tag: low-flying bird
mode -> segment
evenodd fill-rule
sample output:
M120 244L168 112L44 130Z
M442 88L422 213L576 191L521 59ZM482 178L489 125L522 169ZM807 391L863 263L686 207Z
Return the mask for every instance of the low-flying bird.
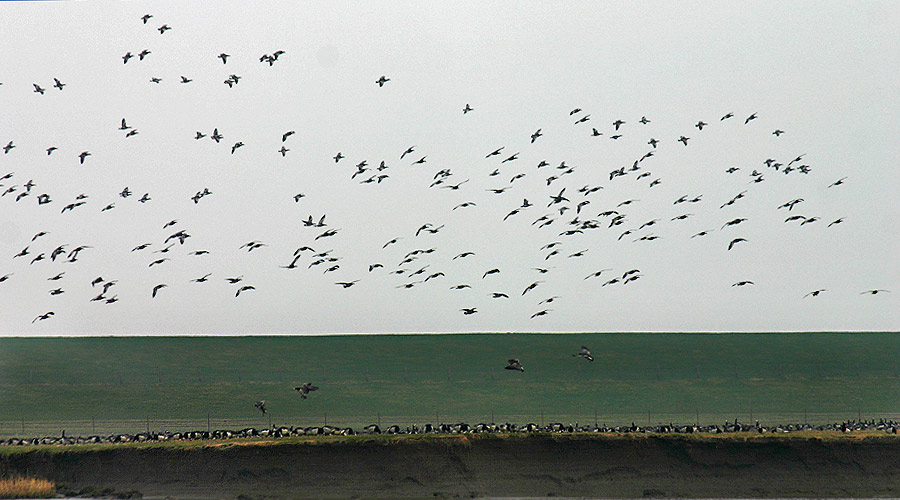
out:
M530 319L534 319L534 318L547 315L550 311L549 309L545 309L540 311L539 311L531 315Z
M512 370L516 370L521 372L525 371L524 367L518 359L508 359L508 365L503 369Z
M577 353L572 355L574 357L581 357L589 361L589 362L593 362L594 359L592 355L590 350L585 346L581 346L581 351Z
M262 413L262 414L266 414L267 413L266 402L263 400L259 401L257 401L254 405L255 408L259 409Z
M316 386L313 386L311 382L307 382L300 386L294 388L300 395L301 399L307 399L307 395L311 392L320 389Z

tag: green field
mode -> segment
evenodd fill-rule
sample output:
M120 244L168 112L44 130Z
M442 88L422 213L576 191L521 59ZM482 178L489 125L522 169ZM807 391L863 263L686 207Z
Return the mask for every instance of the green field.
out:
M520 334L234 337L0 338L0 436L50 434L67 428L68 434L197 429L236 428L248 425L348 425L453 422L565 422L598 423L717 422L734 420L793 421L825 422L854 418L900 417L900 334L882 333L851 334L795 333L783 334ZM291 387L307 380L322 388L303 401ZM582 344L590 347L597 359L592 363L572 356ZM522 373L504 370L507 358L518 357L527 369ZM252 403L265 399L270 413L263 417Z

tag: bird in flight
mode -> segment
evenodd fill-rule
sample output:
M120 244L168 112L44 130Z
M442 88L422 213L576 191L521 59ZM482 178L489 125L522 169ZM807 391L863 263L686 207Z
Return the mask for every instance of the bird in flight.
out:
M825 289L818 289L810 292L804 295L803 298L810 296L816 297L821 293L827 290Z
M161 35L162 34L163 34L168 30L173 29L166 24L163 24L163 25L158 28L157 28Z
M227 58L231 56L230 55L223 52L224 53L220 53L217 57L221 59L224 65L225 64L227 63Z
M155 298L158 292L158 291L167 286L166 284L157 284L157 285L153 287L151 297Z
M143 24L147 24L148 20L154 16L150 14L146 14L142 16L141 19L143 22Z
M874 289L872 290L864 291L859 294L877 295L879 293L890 293L890 291L889 290L879 289Z
M390 79L383 75L375 82L380 86L378 87L383 87L383 86L386 82L390 81Z
M522 372L526 371L525 370L523 366L519 360L514 358L515 359L509 359L508 361L508 365L503 369L512 370L516 370Z
M473 107L472 109L468 103L467 103L463 109L463 113L466 114L471 111L473 111Z
M572 355L574 357L581 357L589 361L589 362L593 362L594 359L592 355L590 350L585 346L581 346L581 351L577 353Z
M86 157L91 155L91 153L87 151L83 151L78 155L80 162L80 164L84 164L85 159Z
M735 238L730 242L728 246L728 250L731 250L734 246L736 244L740 242L746 242L747 240L743 238Z
M42 95L45 93L45 89L39 86L38 84L34 83L33 82L34 92L37 93L38 93Z
M264 400L260 400L262 401L257 401L254 405L255 408L259 409L262 413L263 414L267 414L266 403Z
M62 82L56 78L53 78L54 82L54 84L53 86L57 88L61 91L66 84Z
M34 318L32 322L33 323L37 321L42 321L48 319L55 314L52 310L48 312L40 315Z
M300 386L294 388L300 395L301 399L307 399L307 395L311 392L320 389L316 386L313 386L311 382L307 382Z

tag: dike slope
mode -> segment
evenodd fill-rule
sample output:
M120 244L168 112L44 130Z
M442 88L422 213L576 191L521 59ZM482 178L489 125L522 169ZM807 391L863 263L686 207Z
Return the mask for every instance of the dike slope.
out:
M284 441L234 441L185 447L163 446L113 446L79 449L48 447L0 452L0 476L21 475L46 478L75 491L85 487L110 488L119 491L139 490L145 498L210 499L400 498L539 497L739 497L900 497L900 439L883 437L730 436L726 437L611 435L575 435L479 436L441 436L337 440L315 439Z

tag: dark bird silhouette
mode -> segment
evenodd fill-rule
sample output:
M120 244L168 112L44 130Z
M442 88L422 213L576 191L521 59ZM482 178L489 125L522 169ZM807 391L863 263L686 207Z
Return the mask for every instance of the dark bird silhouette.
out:
M844 220L843 216L842 218L837 219L828 224L827 228L828 227L830 227L833 225L842 223Z
M534 143L536 139L542 136L541 129L539 128L530 136L531 140L531 143Z
M16 147L13 142L12 140L8 142L8 144L3 147L4 154L8 154L10 150Z
M143 24L147 24L148 20L154 16L150 14L146 14L142 16L141 19L143 22Z
M185 84L192 82L193 80L186 77L182 75L180 78L182 78L181 79L180 83Z
M732 112L728 112L730 113L727 113L719 119L721 120L719 121L723 121L730 118L734 116Z
M677 140L683 143L686 147L688 139L690 138L683 136L679 136L681 137Z
M863 294L876 295L879 293L890 293L890 291L889 290L879 289L874 289L872 290L864 291L859 294Z
M545 309L540 311L539 311L531 315L531 319L549 314L550 310L549 309Z
M749 121L753 120L757 118L757 113L752 113L751 115L746 118L744 123L745 125L749 123Z
M300 395L301 399L307 399L307 395L311 392L320 389L316 386L313 386L311 382L307 382L300 386L294 388Z
M834 182L827 187L830 188L835 186L842 185L847 178L848 177L844 177Z
M516 370L521 372L525 371L524 367L518 359L508 359L508 365L503 369L512 370Z
M746 242L747 240L743 238L735 238L730 242L728 246L728 250L731 250L734 246L736 244L740 242Z
M232 146L231 150L231 154L234 154L235 150L245 145L240 141L238 141Z
M574 357L581 357L589 361L589 362L593 362L594 359L592 355L590 350L585 346L581 346L581 351L578 353L571 355Z
M165 24L156 29L161 33L159 34L163 34L168 30L173 29L170 27L166 24Z
M816 297L821 293L828 290L824 289L818 289L810 292L804 295L803 298L810 296Z
M780 135L785 133L783 130L777 129L771 133L777 137L780 137Z
M91 155L91 153L87 151L83 151L78 155L80 162L80 164L84 164L85 159L86 157Z
M383 75L375 82L380 86L378 87L383 87L383 86L386 82L390 81L390 79Z
M138 55L140 61L141 60L142 61L145 57L151 53L151 51L147 49L143 49Z
M219 133L217 128L214 128L214 133L210 136L215 142L219 143L221 139L225 137L220 134Z
M134 57L132 53L129 50L123 57L122 55L123 63L123 64L127 64L127 63L130 59Z
M53 86L57 88L61 91L66 84L62 82L56 78L53 78L54 82L54 84Z
M230 55L223 52L224 53L220 53L217 57L221 59L224 65L225 64L227 63L227 58L231 56Z
M468 103L467 103L463 109L463 113L466 114L471 111L473 111L473 107L472 109Z
M55 314L53 311L49 311L49 312L39 315L33 319L32 323L34 323L37 321L42 321L48 319Z
M707 125L707 123L706 123L701 120L702 121L698 121L698 123L694 126L697 127L699 131L700 129L702 132L703 127Z
M166 284L158 284L152 288L152 298L155 298L158 292L158 291L167 286Z
M495 268L485 272L483 275L483 279L487 277L486 276L494 274L500 273L500 270L496 268Z
M266 402L263 400L259 401L257 401L254 405L255 408L259 409L262 413L262 414L266 414L267 413Z
M732 283L732 287L736 287L735 286L739 287L748 285L752 285L755 283L752 281L743 280L745 281L740 281L733 284Z
M42 95L45 93L45 89L44 89L37 84L35 83L33 83L34 91L36 93L38 93Z
M251 290L255 290L255 287L251 285L244 285L237 290L235 296L236 297L238 296L243 292Z

